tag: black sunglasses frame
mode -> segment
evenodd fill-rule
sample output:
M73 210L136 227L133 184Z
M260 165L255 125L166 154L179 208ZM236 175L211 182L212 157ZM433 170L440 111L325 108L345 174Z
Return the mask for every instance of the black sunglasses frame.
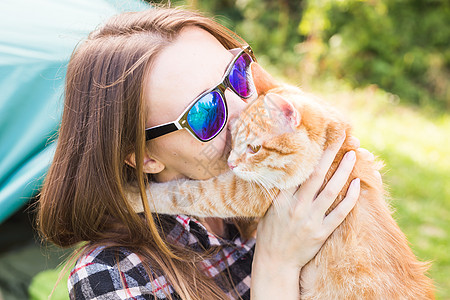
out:
M231 84L230 85L229 76L231 71L238 58L245 54L247 54L251 60L250 64L255 61L253 53L249 45L242 48L231 49L228 51L235 51L240 50L235 55L234 59L229 64L221 80L217 85L201 94L194 99L175 121L152 127L145 129L145 133L146 141L183 129L187 129L196 139L202 142L206 142L211 140L217 136L224 128L227 122L225 121L220 129L211 137L207 139L202 139L196 134L187 121L187 117L191 108L201 99L206 95L214 91L218 92L225 107L225 119L228 119L228 109L225 94L226 89L229 88L240 97L244 99L249 99L255 92L254 90L249 96L245 97L240 96Z

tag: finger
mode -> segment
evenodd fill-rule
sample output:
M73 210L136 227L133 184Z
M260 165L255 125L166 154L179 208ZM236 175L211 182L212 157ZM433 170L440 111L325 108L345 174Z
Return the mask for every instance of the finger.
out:
M355 151L348 151L344 156L335 172L324 188L317 197L315 201L314 200L314 205L318 207L317 212L323 215L333 203L347 181L352 171L355 164L356 158Z
M360 181L358 177L352 181L348 190L345 198L325 217L323 223L324 229L328 235L332 233L342 222L346 217L351 210L352 210L356 203L360 193Z
M300 185L298 186L294 186L287 189L285 190L288 192L292 195L294 195L300 187Z
M375 161L375 155L366 149L364 148L358 148L357 151L358 157L362 159L363 160L371 161L371 162ZM377 181L382 182L382 177L379 171L378 170L374 170L376 171L373 171L374 176Z
M380 172L378 171L374 171L374 173L376 180L378 180L381 184L382 182L382 176Z
M300 199L304 198L313 200L318 190L319 190L323 183L325 176L333 162L335 158L345 139L345 131L340 140L327 148L324 152L319 162L314 171L308 179L301 186L298 190L296 194L297 198Z
M355 149L360 147L360 143L359 139L353 136L350 136L347 141L347 144L353 148L355 148Z
M292 209L293 203L295 202L291 200L294 198L292 193L288 190L281 190L278 194L273 200L272 204L268 210L266 214L268 215L279 214L277 215L289 213Z
M360 157L365 160L373 161L375 158L373 154L371 152L364 148L358 148L357 150Z

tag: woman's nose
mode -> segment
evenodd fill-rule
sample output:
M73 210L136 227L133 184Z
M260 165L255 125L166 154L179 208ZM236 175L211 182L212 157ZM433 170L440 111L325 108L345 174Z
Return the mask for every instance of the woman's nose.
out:
M225 94L226 99L228 108L228 120L238 119L239 115L244 109L247 106L247 102L244 101L247 99L243 99L240 97L238 95L228 88L229 89L226 89L224 94Z

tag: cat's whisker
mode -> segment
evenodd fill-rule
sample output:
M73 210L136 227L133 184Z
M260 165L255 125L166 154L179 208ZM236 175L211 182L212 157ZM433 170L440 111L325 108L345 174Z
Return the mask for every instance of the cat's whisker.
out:
M263 176L257 176L259 177L255 178L260 184L265 195L271 199L275 210L277 213L281 210L282 202L283 201L287 201L292 207L292 200L291 202L287 194L283 193L282 197L286 197L280 201L281 200L277 198L277 196L276 192L272 189L266 188L269 186L276 186L276 182L273 180Z
M285 190L281 190L280 193L284 199L280 199L279 201L274 201L278 203L281 208L282 203L280 202L283 201L284 201L284 203L288 203L289 206L291 210L291 212L294 206L295 201L292 201L292 197L295 197L289 193L289 192ZM287 204L283 204L285 205Z
M268 186L273 186L268 179L262 176L259 176L254 179L257 181L258 181L259 185L266 196L273 201L277 195L276 196L276 192L271 188L268 188Z

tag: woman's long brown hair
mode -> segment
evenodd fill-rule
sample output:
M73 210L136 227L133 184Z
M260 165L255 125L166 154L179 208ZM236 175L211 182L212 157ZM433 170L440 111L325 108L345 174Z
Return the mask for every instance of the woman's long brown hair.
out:
M160 224L151 213L147 201L142 201L144 208L144 217L137 215L126 200L124 186L133 183L139 187L142 199L147 199L145 188L148 179L142 168L146 146L144 133L148 108L144 105L143 84L156 55L176 38L181 30L187 26L197 26L209 32L228 49L241 46L243 41L226 28L199 14L185 10L164 8L156 8L145 11L121 14L109 20L104 26L93 32L74 51L68 65L65 88L65 103L55 156L43 186L39 203L38 226L44 237L59 246L68 247L87 241L86 251L100 245L111 247L122 246L136 252L142 259L147 270L160 270L183 299L203 299L226 298L224 294L212 280L206 278L196 267L196 261L203 259L200 255L186 249L177 249L165 242ZM136 169L125 164L126 157L133 151L136 155Z

